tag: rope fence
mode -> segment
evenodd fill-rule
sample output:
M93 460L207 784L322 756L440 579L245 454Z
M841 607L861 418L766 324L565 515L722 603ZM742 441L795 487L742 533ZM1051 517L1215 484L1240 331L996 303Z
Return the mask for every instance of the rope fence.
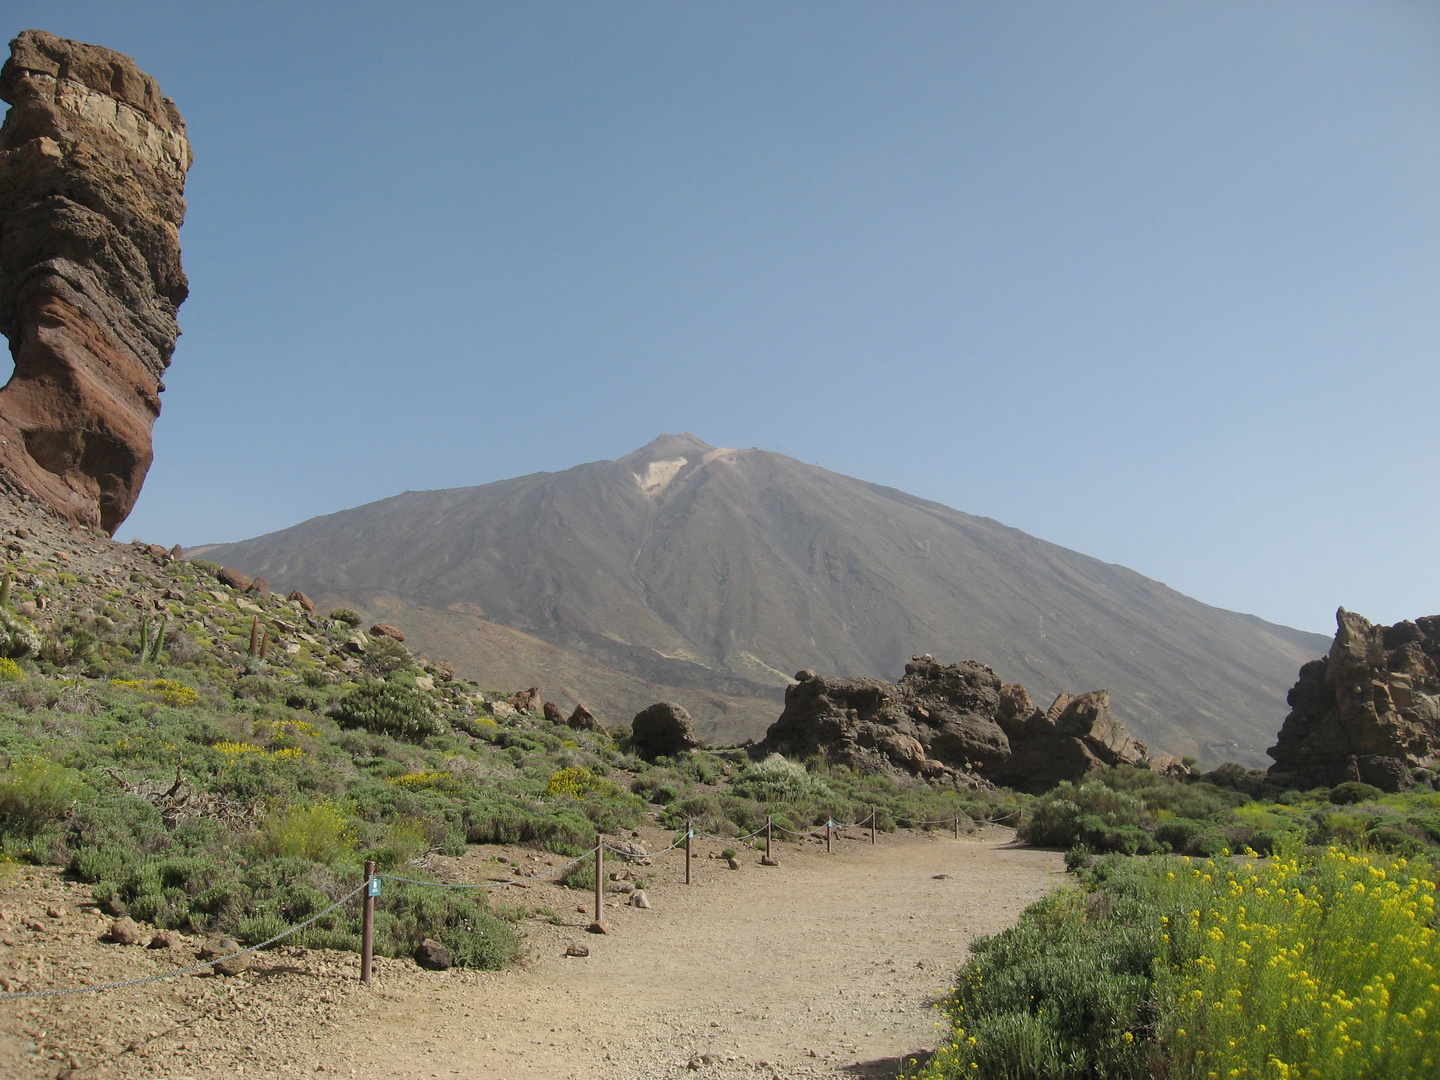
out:
M376 898L382 894L382 882L444 889L477 891L512 886L524 886L562 876L594 856L594 920L587 929L600 933L609 933L603 921L605 854L607 850L624 862L653 859L683 847L685 857L684 884L692 884L692 844L695 839L742 842L765 835L765 853L761 864L779 866L772 853L774 831L802 840L824 836L827 854L833 852L834 831L868 826L871 846L877 844L878 807L865 818L848 824L827 820L823 829L793 830L777 824L769 817L764 827L739 838L698 832L691 825L667 847L654 852L635 851L631 845L608 843L603 834L597 834L594 846L570 862L529 877L477 883L446 883L377 872L374 860L365 862L365 881L325 909L255 945L187 967L140 977L87 986L30 991L0 992L0 1002L88 994L139 986L210 969L269 947L314 924L363 893L360 981L370 986L372 978L374 915ZM960 836L961 814L949 818L909 822L910 827L953 825L956 839ZM987 819L988 824L998 824L1023 812L1018 809L1001 817Z
M302 922L288 928L260 943L208 961L188 967L136 978L83 987L34 991L0 993L0 1000L35 999L93 993L141 985L190 974L214 967L265 948L309 926L351 900L367 887L368 880L327 908L311 916Z

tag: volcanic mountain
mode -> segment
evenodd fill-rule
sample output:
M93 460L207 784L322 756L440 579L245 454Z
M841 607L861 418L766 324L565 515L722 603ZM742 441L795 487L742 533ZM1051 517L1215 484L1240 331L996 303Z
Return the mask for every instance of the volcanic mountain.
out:
M331 604L342 602L405 628L417 649L452 659L460 673L490 687L541 686L547 699L584 703L608 723L620 722L659 697L679 700L711 739L758 737L780 712L783 689L796 669L897 678L913 653L982 661L1044 700L1062 691L1111 690L1114 711L1153 751L1261 766L1299 665L1325 652L1328 639L1200 603L1137 573L1058 547L993 521L765 451L714 448L686 434L662 436L626 457L467 488L406 493L243 542L197 549L195 553Z

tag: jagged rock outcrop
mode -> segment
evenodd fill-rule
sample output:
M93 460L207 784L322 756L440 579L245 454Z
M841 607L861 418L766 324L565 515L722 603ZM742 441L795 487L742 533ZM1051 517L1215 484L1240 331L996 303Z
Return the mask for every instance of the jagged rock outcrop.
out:
M1137 764L1148 759L1144 744L1134 739L1109 709L1110 691L1097 690L1074 697L1062 693L1047 711L1034 707L999 713L996 718L1010 741L1011 755L985 775L995 783L1030 791L1046 790L1062 780L1079 778L1092 769L1121 763ZM1024 698L1028 705L1028 695L1020 684L1011 684Z
M1283 722L1276 745L1267 751L1275 761L1268 774L1272 783L1293 787L1329 786L1356 779L1393 792L1440 766L1440 614L1382 627L1342 608L1337 611L1337 632L1328 655L1304 665L1287 698L1292 710Z
M0 98L12 105L0 130L0 330L9 340L16 370L0 393L0 468L11 483L77 524L114 533L132 509L152 460L151 430L159 412L163 380L179 331L175 315L189 288L181 266L178 230L185 216L184 181L193 157L181 115L152 78L139 70L129 56L29 29L11 42L11 56L0 70Z
M785 710L754 751L760 754L775 752L802 759L818 753L832 761L865 770L961 780L974 777L1027 790L1043 790L1063 779L1075 779L1099 765L1143 762L1146 747L1132 738L1109 709L1109 691L1096 691L1076 697L1062 694L1048 712L1036 707L1021 684L1004 684L990 667L973 661L944 665L927 656L913 658L898 684L867 678L832 678L801 670L786 694Z

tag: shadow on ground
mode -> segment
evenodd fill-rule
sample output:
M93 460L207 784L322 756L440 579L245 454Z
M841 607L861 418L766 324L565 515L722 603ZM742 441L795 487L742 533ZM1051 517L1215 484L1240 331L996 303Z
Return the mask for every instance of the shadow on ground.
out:
M918 1050L907 1054L864 1062L858 1062L852 1065L843 1067L840 1071L850 1076L868 1078L868 1080L891 1080L925 1065L932 1056L932 1051Z

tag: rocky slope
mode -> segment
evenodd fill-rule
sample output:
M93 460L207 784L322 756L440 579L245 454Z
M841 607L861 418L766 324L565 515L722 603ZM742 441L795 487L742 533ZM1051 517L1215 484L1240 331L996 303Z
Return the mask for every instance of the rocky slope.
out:
M1269 773L1272 781L1286 786L1317 787L1359 780L1392 792L1413 782L1418 770L1428 777L1440 764L1440 615L1386 626L1373 625L1362 616L1341 608L1337 613L1337 633L1327 656L1304 665L1288 697L1292 710L1283 723L1277 744L1267 752L1276 760Z
M801 667L851 677L897 678L914 652L976 659L1047 699L1075 686L1107 686L1123 722L1157 751L1260 765L1296 666L1324 651L1325 639L1198 603L1134 572L1057 547L995 522L760 450L717 449L684 435L664 436L626 457L469 488L404 494L241 543L219 545L205 555L330 603L345 601L408 628L422 647L454 659L459 670L488 684L542 685L564 703L582 701L610 724L663 697L683 703L709 739L759 737L779 713L790 673Z
M0 75L0 97L12 105L0 130L0 325L15 359L15 374L0 392L0 477L79 524L113 533L133 508L152 459L151 431L159 412L163 378L179 332L175 313L189 290L181 267L178 231L185 215L184 182L192 157L181 114L150 77L120 53L30 29L15 39Z

